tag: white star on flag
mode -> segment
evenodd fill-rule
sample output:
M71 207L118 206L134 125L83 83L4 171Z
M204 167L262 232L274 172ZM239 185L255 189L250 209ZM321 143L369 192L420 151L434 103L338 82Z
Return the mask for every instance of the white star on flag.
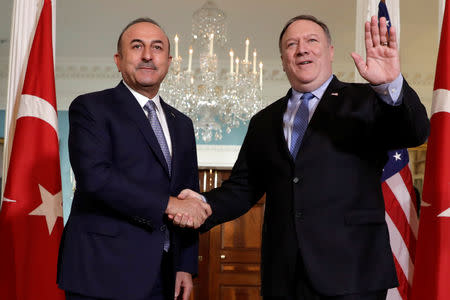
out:
M41 193L42 204L32 211L29 215L41 216L45 216L46 221L49 233L50 236L55 224L58 217L63 217L62 200L62 193L60 190L57 194L53 195L47 190L43 186L39 185L40 195Z
M401 160L401 154L397 152L396 152L394 156L392 157L394 157L396 161Z

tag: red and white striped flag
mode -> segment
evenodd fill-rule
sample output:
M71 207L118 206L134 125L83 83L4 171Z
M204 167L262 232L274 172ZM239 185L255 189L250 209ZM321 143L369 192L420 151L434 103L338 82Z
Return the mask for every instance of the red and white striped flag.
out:
M432 105L431 130L428 142L422 203L416 261L416 270L413 285L413 300L450 300L450 166L450 14L450 2L446 1L445 7L438 58L437 63L433 96Z
M388 151L389 159L383 170L382 179L382 189L385 203L386 213L386 221L388 225L390 238L390 242L399 281L399 286L388 291L387 300L405 300L409 299L414 269L413 265L415 254L418 226L418 221L415 192L413 186L411 173L408 165L409 159L407 149L400 149L398 150Z
M24 82L17 113L14 136L9 138L12 145L0 219L0 299L11 300L23 300L36 299L49 300L64 299L64 292L56 287L56 277L58 250L63 227L61 182L57 125L57 111L55 89L52 37L52 6L50 0L44 0L30 52Z
M413 185L411 172L408 165L409 159L408 151L404 149L397 150L389 151L388 156L388 161L384 168L382 176L382 188L386 211L386 220L389 231L391 248L393 253L395 265L399 282L399 287L388 290L387 300L409 300L411 289L414 270L414 261L416 244L418 229L418 222L416 201L416 197ZM387 21L388 31L391 26L391 22L385 0L380 0L378 7L378 18L385 17Z

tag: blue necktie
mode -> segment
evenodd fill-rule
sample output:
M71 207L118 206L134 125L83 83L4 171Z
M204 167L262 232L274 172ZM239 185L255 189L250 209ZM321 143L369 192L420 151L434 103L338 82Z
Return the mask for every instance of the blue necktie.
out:
M303 94L300 99L301 103L295 116L294 121L293 128L291 136L291 140L290 151L293 158L295 159L301 144L303 138L307 128L309 119L309 108L308 104L310 99L315 98L313 94L308 92Z
M148 114L148 118L159 144L164 156L168 166L169 176L171 173L171 158L167 142L164 135L161 125L156 114L156 105L151 99L145 104L144 109ZM169 231L166 226L164 231L165 237L163 247L164 251L168 252L170 245L170 236Z

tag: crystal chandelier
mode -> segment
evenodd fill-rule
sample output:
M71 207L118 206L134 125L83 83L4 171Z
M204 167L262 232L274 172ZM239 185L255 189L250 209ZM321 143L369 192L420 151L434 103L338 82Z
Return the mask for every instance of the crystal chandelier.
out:
M171 67L163 84L161 90L168 102L186 114L193 120L196 138L208 142L222 139L222 126L226 127L226 132L230 133L232 129L246 123L262 106L262 62L256 67L256 49L253 53L253 61L249 62L249 40L245 40L245 59L234 58L233 49L229 53L229 67L219 70L219 61L217 55L214 51L214 45L224 46L227 42L226 29L226 15L213 1L207 1L202 7L193 14L192 27L192 40L198 51L200 68L193 70L192 61L194 50L190 46L187 68L182 65L182 59L178 54L178 35L175 36L175 53Z

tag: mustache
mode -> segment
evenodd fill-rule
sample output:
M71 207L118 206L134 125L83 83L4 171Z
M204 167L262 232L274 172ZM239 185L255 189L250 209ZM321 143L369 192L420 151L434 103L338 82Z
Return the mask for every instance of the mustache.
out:
M157 70L157 68L153 62L149 61L150 62L142 62L138 64L137 68L149 68L155 70Z

